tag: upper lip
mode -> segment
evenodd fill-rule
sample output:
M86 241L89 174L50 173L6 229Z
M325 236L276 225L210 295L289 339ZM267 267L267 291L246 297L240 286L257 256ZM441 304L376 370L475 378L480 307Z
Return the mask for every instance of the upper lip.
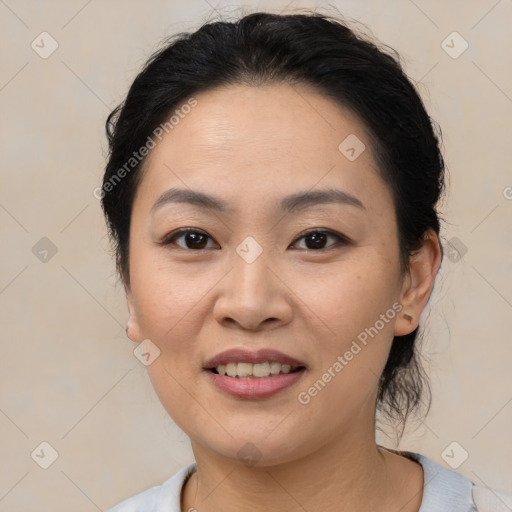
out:
M263 348L253 351L242 348L233 348L219 353L204 363L204 368L207 369L215 368L222 364L242 362L252 363L253 364L267 362L278 362L282 364L287 364L293 367L305 366L304 363L288 355L270 348Z

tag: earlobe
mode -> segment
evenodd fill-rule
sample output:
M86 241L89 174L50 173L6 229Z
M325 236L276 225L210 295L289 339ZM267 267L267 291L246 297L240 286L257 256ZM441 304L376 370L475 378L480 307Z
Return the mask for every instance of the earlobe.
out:
M138 322L133 296L130 289L125 286L125 291L129 316L127 321L126 328L126 334L129 339L134 342L141 342L142 340L139 323Z
M401 314L397 319L394 332L395 336L401 336L409 334L415 330L418 326L420 316L430 296L434 286L436 276L440 266L442 257L442 253L437 234L431 229L425 233L421 247L410 257L409 268L403 282L403 285L400 297L400 302L403 308Z

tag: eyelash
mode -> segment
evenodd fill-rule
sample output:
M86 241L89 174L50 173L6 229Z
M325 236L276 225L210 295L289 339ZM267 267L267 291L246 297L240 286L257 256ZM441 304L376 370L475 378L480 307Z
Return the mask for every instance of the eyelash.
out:
M338 239L338 243L325 248L317 249L302 249L308 251L315 252L326 251L338 245L349 245L350 241L347 237L339 233L329 230L320 229L313 229L306 232L297 237L291 245L295 245L301 239L314 234L323 234L328 236L332 236ZM158 244L162 246L168 246L174 244L174 241L184 235L192 233L204 235L213 240L206 232L195 228L184 228L169 234ZM179 248L196 252L201 251L205 249L190 249L186 247L178 246Z

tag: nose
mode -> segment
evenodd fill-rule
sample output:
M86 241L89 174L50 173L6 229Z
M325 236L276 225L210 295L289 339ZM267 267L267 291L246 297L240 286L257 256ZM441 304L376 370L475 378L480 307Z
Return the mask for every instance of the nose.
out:
M213 313L216 320L225 327L236 328L253 331L277 328L291 322L293 309L290 290L280 277L278 272L262 255L255 261L249 263L237 255L235 255L232 269L223 280L214 308Z

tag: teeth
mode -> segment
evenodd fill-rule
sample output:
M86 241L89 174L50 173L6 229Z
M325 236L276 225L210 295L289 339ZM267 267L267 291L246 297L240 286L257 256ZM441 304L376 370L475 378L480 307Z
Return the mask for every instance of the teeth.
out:
M276 362L266 362L254 364L243 362L237 363L228 363L225 365L222 364L216 367L218 374L222 375L226 375L230 377L249 378L258 378L267 377L271 375L286 374L290 373L292 367L287 364L283 364Z
M231 377L236 377L237 373L237 364L235 363L228 363L226 366L226 374Z
M236 374L240 377L245 377L249 376L253 374L253 365L249 363L238 363L236 366Z
M251 366L253 366L252 371L253 376L258 377L268 377L270 374L270 364L267 362L263 363L258 363ZM239 363L239 369L241 364L243 364L244 363Z
M281 370L281 364L277 362L274 362L270 363L270 372L274 375L279 374Z

